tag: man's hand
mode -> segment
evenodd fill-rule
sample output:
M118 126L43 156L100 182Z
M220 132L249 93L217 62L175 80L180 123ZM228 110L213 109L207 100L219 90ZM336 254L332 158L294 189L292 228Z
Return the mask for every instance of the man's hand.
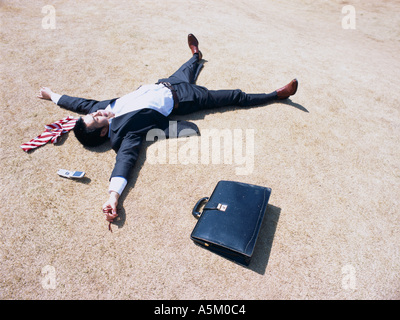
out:
M114 219L118 216L117 211L117 207L118 203L119 195L117 192L111 191L110 196L107 202L104 203L103 208L103 212L106 216L106 220L109 222L113 222Z
M38 98L47 100L51 100L52 89L51 91L51 89L46 87L42 87L40 90L38 95L37 96Z

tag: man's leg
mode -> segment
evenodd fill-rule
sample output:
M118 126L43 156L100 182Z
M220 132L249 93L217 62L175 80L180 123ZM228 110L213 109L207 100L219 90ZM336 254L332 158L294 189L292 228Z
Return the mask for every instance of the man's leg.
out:
M209 90L204 87L186 83L182 83L177 86L178 96L183 92L189 92L192 99L189 99L180 101L178 108L173 110L173 114L187 114L201 110L230 106L249 107L253 106L264 105L273 101L285 99L296 93L298 85L297 79L295 79L285 86L270 93L248 94L239 89L233 90Z
M264 105L279 98L276 91L268 94L263 93L259 94L248 94L239 89L233 90L209 90L205 87L194 85L189 85L193 91L195 99L192 101L180 102L178 108L173 110L173 113L180 115L187 114L206 109L210 109L230 106L249 107L253 106Z
M208 108L213 108L226 106L230 105L234 105L243 107L247 107L261 105L268 103L275 100L281 100L286 99L296 93L298 86L298 82L296 78L287 85L268 94L248 94L238 89L236 90L208 90L208 96L206 100L201 102Z
M188 44L190 49L192 53L192 58L184 64L170 77L168 82L172 83L177 82L181 82L183 81L191 84L195 83L200 72L204 64L199 64L202 59L202 54L198 47L199 43L197 39L193 34L188 34Z
M191 83L189 84L194 84L204 64L200 64L199 53L196 53L185 63L174 73L168 78L158 80L160 81L158 82L165 82L163 81L169 82L173 84L184 82Z
M259 94L248 94L239 89L234 90L209 90L207 99L201 104L203 108L216 108L228 106L233 106L248 107L262 105L266 104L277 99L277 92L275 91L267 94L263 93Z

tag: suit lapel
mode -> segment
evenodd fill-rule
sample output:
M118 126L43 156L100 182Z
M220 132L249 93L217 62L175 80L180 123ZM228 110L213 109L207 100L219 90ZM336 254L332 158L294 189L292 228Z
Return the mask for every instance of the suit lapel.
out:
M136 110L117 117L113 118L111 122L111 127L110 129L114 132L116 132L120 130L124 125L128 123L131 118L137 114L139 110Z

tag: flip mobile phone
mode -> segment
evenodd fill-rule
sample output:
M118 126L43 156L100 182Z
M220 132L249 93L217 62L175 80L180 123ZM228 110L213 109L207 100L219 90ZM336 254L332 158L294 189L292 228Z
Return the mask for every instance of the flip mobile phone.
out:
M77 179L82 178L85 174L85 172L81 171L72 171L63 169L59 169L57 172L60 176L68 178Z

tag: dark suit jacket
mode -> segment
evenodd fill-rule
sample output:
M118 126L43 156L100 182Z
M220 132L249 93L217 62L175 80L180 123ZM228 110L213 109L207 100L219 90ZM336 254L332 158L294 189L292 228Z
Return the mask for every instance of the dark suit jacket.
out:
M179 137L183 129L186 137L188 133L199 134L199 130L195 124L185 121L178 121L174 132L170 131L169 123L169 119L157 111L150 109L142 109L140 110L131 112L113 119L109 128L111 145L117 154L114 168L110 178L119 176L129 180L130 172L134 165L138 157L139 151L148 131L152 129L161 129L167 138ZM67 95L63 95L58 102L58 105L68 110L83 114L89 114L101 109L105 109L114 99L101 101L72 97Z

